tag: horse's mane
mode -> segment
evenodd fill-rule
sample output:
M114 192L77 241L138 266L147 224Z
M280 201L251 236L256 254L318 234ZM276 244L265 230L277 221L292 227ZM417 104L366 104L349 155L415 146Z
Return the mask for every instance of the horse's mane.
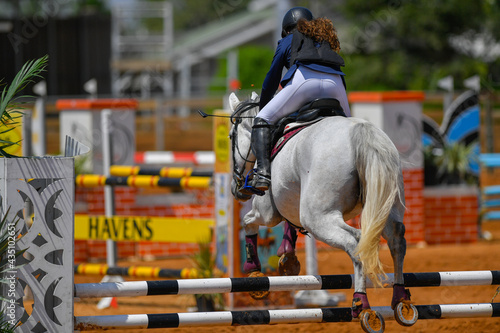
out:
M231 121L234 125L235 122L238 118L243 116L243 114L259 106L259 101L255 99L249 99L244 101L240 102L234 111L231 116Z

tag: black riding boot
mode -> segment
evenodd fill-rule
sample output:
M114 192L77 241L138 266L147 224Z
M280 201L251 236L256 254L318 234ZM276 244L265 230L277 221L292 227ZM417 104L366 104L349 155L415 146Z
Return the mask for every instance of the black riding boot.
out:
M272 125L269 124L263 119L256 117L253 124L251 136L251 142L252 150L256 158L256 168L257 170L250 184L253 187L262 191L266 191L269 187L271 182L270 157L271 145L271 129Z

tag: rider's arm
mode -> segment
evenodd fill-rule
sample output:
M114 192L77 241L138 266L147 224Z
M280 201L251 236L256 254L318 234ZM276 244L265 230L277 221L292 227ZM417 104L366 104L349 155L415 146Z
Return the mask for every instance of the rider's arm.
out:
M260 101L259 106L261 110L273 97L278 88L279 84L281 80L283 69L284 67L289 68L289 64L291 51L291 46L292 36L291 34L284 38L279 41L273 59L270 69L267 74L264 80L260 97Z

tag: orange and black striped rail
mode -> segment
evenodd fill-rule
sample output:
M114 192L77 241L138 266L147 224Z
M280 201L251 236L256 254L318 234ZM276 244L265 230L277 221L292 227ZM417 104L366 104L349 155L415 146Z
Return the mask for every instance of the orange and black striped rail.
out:
M111 176L118 176L123 177L139 175L144 175L157 176L169 178L196 177L212 177L213 173L212 171L202 170L196 170L192 168L188 167L154 167L132 166L112 165L110 168L110 172Z
M212 185L212 177L188 177L172 178L147 175L139 175L123 177L119 177L113 176L107 177L103 175L88 174L76 175L76 187L98 187L107 185L116 186L141 187L143 188L160 187L178 187L186 189L198 189L207 188Z
M202 277L196 268L170 269L157 267L141 266L119 267L111 267L105 264L82 263L74 265L74 273L82 275L96 275L100 276L111 275L115 275L142 278L179 278L183 279L198 278Z

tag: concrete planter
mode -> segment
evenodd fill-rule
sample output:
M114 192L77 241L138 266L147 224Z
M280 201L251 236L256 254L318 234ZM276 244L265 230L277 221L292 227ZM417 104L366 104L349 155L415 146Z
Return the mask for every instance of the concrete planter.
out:
M20 237L15 244L16 251L27 249L23 256L9 262L12 266L3 276L9 280L9 284L3 286L2 295L9 300L2 303L2 308L11 324L21 320L23 324L15 331L20 332L69 332L73 330L73 279L72 268L73 264L74 204L74 159L63 157L45 157L41 158L0 158L0 212L3 218L6 214L10 224L6 225L12 233L12 238ZM22 299L30 290L33 294L35 307L26 311ZM15 236L12 222L18 218ZM8 249L13 249L14 242Z

